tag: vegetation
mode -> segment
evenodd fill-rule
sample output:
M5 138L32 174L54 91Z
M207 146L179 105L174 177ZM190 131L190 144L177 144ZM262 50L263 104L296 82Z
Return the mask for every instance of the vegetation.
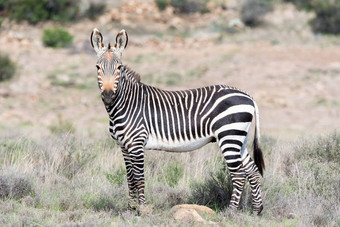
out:
M333 1L329 0L323 1L320 0L315 2L314 6L315 6L313 9L316 15L316 17L311 21L311 25L314 32L326 33L335 34L340 34L340 2L338 1Z
M295 5L298 9L305 10L312 10L314 7L315 0L284 0L284 2L289 2Z
M169 223L178 224L169 213L172 206L183 203L193 203L207 205L218 211L218 215L211 220L223 226L233 223L237 225L317 225L336 225L340 223L339 210L334 208L340 206L339 193L339 167L340 137L337 132L314 140L302 140L292 147L287 144L278 144L272 139L264 140L264 151L267 167L263 181L264 210L261 218L249 214L251 201L250 190L246 185L241 201L242 211L234 214L225 208L230 200L231 190L230 177L223 161L215 146L209 146L193 153L177 154L169 154L158 151L148 151L146 158L146 196L148 204L154 207L153 214L146 217L137 217L126 212L128 193L123 160L120 149L109 138L90 140L77 139L73 136L63 134L38 141L28 139L6 138L0 141L0 165L2 169L0 176L0 211L3 217L0 221L1 225L21 224L32 225L51 225L67 223L99 224L103 225L114 222L120 225L165 225Z
M295 4L297 8L304 10L311 11L315 13L315 18L312 19L310 23L312 28L315 33L323 33L336 34L340 34L340 18L339 14L340 8L340 2L332 0L285 0L294 4Z
M157 6L160 10L163 10L169 5L173 7L177 13L183 13L183 14L199 12L200 13L205 13L209 12L209 9L207 8L207 4L209 0L155 0L155 2Z
M241 11L240 10L241 19L244 23L245 24L249 26L257 26L263 23L263 19L264 15L272 10L272 6L270 1L258 0L246 0L242 6Z
M43 35L42 40L44 44L45 45L49 47L58 48L66 47L70 45L72 43L73 37L69 32L62 28L54 28L52 29L47 29L43 31Z
M217 211L220 211L226 208L229 204L232 192L232 184L230 175L224 162L221 158L216 163L216 170L214 172L210 171L204 179L203 181L194 182L191 186L191 193L188 199L189 203L204 205L209 207Z
M68 120L64 120L62 116L60 115L58 115L58 121L54 124L49 127L51 133L56 134L71 134L75 132L75 128L72 123L72 122Z
M107 6L103 3L90 3L88 8L84 12L80 12L80 6L81 2L76 0L0 0L0 14L7 16L7 15L12 19L18 21L27 21L32 24L36 24L36 23L50 20L60 22L68 22L73 21L79 18L86 17L92 20L97 18L97 16L102 14Z
M10 18L19 21L27 20L30 23L34 24L43 21L50 20L64 22L70 21L75 19L78 15L79 10L78 1L74 0L68 1L70 0L0 0L0 11L9 15Z
M95 3L91 2L89 6L86 10L84 14L84 17L86 17L92 20L95 20L96 18L104 13L106 6L106 4L104 3Z
M155 2L158 8L162 11L167 7L169 1L167 0L155 0Z
M3 81L8 80L14 76L16 71L16 66L14 62L9 58L9 56L2 54L0 54L0 82Z

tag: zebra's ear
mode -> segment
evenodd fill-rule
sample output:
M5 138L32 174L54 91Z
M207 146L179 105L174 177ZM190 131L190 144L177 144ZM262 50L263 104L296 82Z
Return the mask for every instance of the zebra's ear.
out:
M128 36L125 30L124 29L122 30L117 34L116 39L116 43L115 45L116 51L119 55L120 56L121 56L123 51L126 47L128 43Z
M96 28L94 28L91 34L90 39L92 47L93 47L96 52L98 56L102 53L102 51L104 48L103 37L99 30Z

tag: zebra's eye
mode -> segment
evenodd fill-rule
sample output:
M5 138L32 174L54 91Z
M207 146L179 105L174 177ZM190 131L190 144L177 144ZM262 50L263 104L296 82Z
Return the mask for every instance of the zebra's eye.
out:
M97 70L100 70L100 66L98 65L96 65Z

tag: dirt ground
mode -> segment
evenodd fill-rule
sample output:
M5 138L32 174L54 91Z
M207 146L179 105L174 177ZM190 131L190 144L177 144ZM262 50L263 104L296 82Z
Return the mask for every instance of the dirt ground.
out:
M108 121L106 113L99 96L95 70L96 57L88 39L94 26L102 31L105 43L114 42L115 34L124 27L129 35L129 44L123 55L123 62L141 74L142 82L166 89L185 89L214 84L225 84L237 87L251 94L259 104L262 134L287 139L302 135L320 134L338 129L340 124L340 37L317 35L310 32L307 23L310 15L296 11L288 5L279 7L267 16L267 25L256 29L244 28L238 31L228 32L224 29L227 22L210 15L200 18L196 16L179 18L178 26L173 27L166 23L151 20L141 21L117 21L107 20L109 13L95 21L83 21L73 24L63 25L74 37L73 45L66 49L54 49L42 46L41 38L43 29L55 26L55 24L47 23L34 26L4 22L0 34L0 51L8 54L16 63L18 67L17 75L11 81L0 83L0 135L29 135L33 137L39 137L51 132L51 127L69 122L79 135L93 135L106 133ZM218 25L211 28L213 22Z

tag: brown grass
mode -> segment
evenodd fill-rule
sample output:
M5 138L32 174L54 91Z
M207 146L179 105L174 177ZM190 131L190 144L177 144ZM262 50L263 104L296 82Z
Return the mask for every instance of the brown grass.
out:
M154 209L152 215L145 217L137 217L127 212L127 188L126 179L120 171L123 165L123 160L119 150L109 138L94 140L66 135L59 137L52 136L42 140L36 140L20 138L7 138L0 141L0 161L2 172L0 177L1 195L1 220L2 225L21 224L37 224L48 225L72 223L85 224L102 224L115 223L119 225L148 225L153 224L162 225L177 222L171 218L170 208L174 205L189 202L210 205L199 199L195 193L196 184L204 184L208 189L215 190L214 181L210 181L212 174L218 174L222 164L220 152L213 144L191 153L173 154L156 151L148 151L146 157L146 196L148 204ZM258 217L251 214L249 186L246 186L241 204L242 210L236 213L219 208L217 217L206 217L222 225L236 224L241 225L335 225L339 224L339 175L338 171L340 164L337 159L319 159L325 156L321 151L333 153L340 151L338 140L340 134L335 134L310 141L302 139L293 143L279 142L269 138L262 139L267 168L263 182L264 211L262 216ZM174 168L174 161L184 169L176 185L170 185L163 178L174 174L164 170ZM124 178L122 186L107 178L107 172ZM319 151L312 155L308 152L315 150Z

